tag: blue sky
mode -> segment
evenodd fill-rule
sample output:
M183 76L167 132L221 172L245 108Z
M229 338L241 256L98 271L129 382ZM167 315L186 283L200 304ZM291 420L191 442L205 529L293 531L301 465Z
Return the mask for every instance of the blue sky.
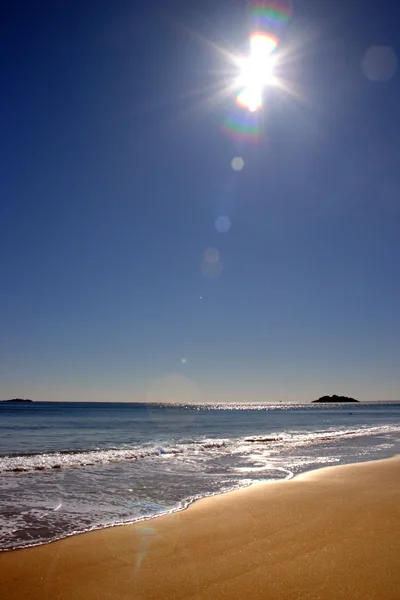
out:
M263 136L256 144L227 136L221 127L234 105L235 91L219 100L209 90L233 78L232 68L211 42L232 51L244 51L249 33L247 6L242 1L137 3L124 0L88 2L9 2L1 19L1 193L0 398L19 396L42 400L111 400L126 401L169 399L211 401L309 401L321 395L339 393L365 400L400 399L400 281L399 276L400 238L399 69L384 76L365 73L365 55L372 46L384 46L398 55L397 23L399 16L396 2L372 0L339 3L328 0L294 2L295 14L283 33L280 48L287 56L278 73L301 93L301 100L272 87L266 90L262 112ZM200 267L207 248L217 248L224 270L215 278L206 277ZM230 230L220 234L213 225L219 216L230 217ZM244 157L244 170L233 172L230 163L235 156Z

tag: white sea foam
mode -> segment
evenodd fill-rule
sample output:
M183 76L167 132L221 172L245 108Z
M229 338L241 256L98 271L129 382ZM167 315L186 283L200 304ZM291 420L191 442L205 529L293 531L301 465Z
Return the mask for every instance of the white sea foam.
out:
M8 455L0 457L0 473L16 473L84 467L102 465L119 462L138 461L151 457L158 457L162 460L173 457L185 460L199 455L218 456L241 453L245 456L256 451L266 454L269 450L274 453L289 446L296 447L308 446L348 438L400 434L400 425L394 424L368 427L332 429L304 433L300 431L288 433L284 432L279 432L264 436L250 436L242 438L212 438L194 439L188 442L162 446L137 445L126 448L115 448L99 449L88 451L68 451L31 454Z

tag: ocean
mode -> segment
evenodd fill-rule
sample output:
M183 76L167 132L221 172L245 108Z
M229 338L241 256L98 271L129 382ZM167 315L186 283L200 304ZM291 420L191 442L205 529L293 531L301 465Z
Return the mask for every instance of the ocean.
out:
M187 507L195 499L227 491L256 482L289 479L302 472L326 466L380 459L400 453L400 402L330 405L265 404L208 405L196 406L106 403L0 403L0 551L41 544L84 531L141 520Z

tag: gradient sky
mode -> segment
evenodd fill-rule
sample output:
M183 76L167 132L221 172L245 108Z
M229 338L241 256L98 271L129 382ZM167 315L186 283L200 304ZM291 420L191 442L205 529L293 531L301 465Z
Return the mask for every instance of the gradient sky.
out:
M0 12L1 82L1 193L0 398L29 397L38 400L87 400L308 401L325 394L347 394L362 400L400 399L400 68L395 72L384 62L366 70L365 53L373 46L387 46L398 54L399 3L380 0L294 0L295 13L280 42L287 56L278 73L300 92L301 100L272 87L266 91L263 111L264 137L256 144L230 138L221 128L234 102L235 92L220 100L211 91L230 79L230 65L214 44L239 52L246 48L249 31L246 3L234 0L134 2L125 0L13 1L5 2ZM200 267L207 247L218 248L224 269L217 278L206 278ZM230 231L219 234L214 225L217 216L229 216ZM243 171L233 172L230 160L239 154L246 161Z

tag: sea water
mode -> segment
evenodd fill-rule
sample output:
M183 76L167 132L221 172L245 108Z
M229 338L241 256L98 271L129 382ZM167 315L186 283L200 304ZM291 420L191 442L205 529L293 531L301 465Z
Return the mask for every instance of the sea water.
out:
M266 404L204 405L198 406L106 403L0 403L0 551L49 542L72 534L122 523L128 523L184 508L195 499L248 485L255 482L289 479L299 473L320 467L385 458L400 452L400 403L330 404L322 405Z

